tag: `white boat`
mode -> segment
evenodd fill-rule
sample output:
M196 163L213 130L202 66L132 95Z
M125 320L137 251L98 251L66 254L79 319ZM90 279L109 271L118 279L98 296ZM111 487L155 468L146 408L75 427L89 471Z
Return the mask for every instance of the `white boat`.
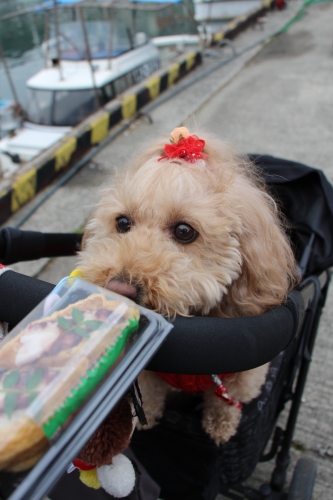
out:
M199 0L195 0L195 20L200 23L206 22L222 21L226 22L236 17L248 14L252 10L259 7L263 0L225 0L221 1L215 0L203 1Z
M62 24L60 35L44 43L43 49L45 53L46 67L40 71L26 82L28 95L25 120L22 127L17 130L14 136L8 136L0 140L0 153L18 157L21 163L29 161L56 142L70 130L109 101L133 85L138 83L160 67L159 51L144 33L137 33L132 39L126 29L117 23L112 30L108 21L93 21L85 23L88 40L87 45L82 26L78 21ZM1 176L6 177L4 169Z
M144 33L137 33L132 42L125 29L118 25L111 46L109 42L110 24L102 21L86 22L86 27L89 38L90 54L87 54L80 25L76 22L68 23L62 27L61 53L59 62L56 52L56 40L51 40L45 44L44 50L48 53L48 67L42 70L27 81L28 97L27 116L30 123L59 127L75 126L101 106L123 92L132 85L138 83L160 67L160 59L158 50L148 39Z

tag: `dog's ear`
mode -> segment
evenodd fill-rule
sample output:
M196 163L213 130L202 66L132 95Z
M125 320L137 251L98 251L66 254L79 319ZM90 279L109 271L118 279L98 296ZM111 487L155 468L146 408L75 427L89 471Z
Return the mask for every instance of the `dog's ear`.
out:
M254 186L243 189L243 200L241 208L241 217L243 229L239 239L242 261L242 270L240 276L231 286L229 295L226 300L237 315L250 315L259 314L278 304L282 303L288 292L297 283L297 267L292 249L274 202L270 196Z

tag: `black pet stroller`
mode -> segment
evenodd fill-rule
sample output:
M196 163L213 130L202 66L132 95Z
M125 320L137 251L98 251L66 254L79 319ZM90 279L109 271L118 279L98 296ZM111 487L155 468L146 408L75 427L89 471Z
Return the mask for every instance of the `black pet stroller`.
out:
M134 433L131 446L135 454L161 488L161 497L165 500L214 500L219 492L230 499L311 500L317 465L312 460L301 458L297 463L288 493L283 492L290 455L290 448L322 310L325 304L330 278L330 268L333 264L333 189L321 172L297 163L267 156L252 155L252 159L262 171L272 193L290 224L290 235L303 277L301 284L289 294L286 303L256 317L228 319L195 317L174 319L174 328L149 362L147 368L162 372L198 374L227 373L246 370L271 361L269 373L260 397L243 406L242 418L237 434L225 445L217 447L200 426L201 395L184 394L175 396L168 401L166 411L159 425L148 431ZM55 235L27 232L5 228L0 233L1 261L5 264L47 256L73 255L78 250L81 235ZM0 319L8 322L12 326L28 313L54 286L10 271L0 276ZM0 474L0 497L16 500L40 499L48 491L39 489L38 463L29 475L14 489L20 480L5 473ZM276 458L276 464L272 476L258 491L241 484L253 473L258 462ZM93 428L82 435L77 428L76 441L74 434L60 453L70 461L93 433ZM58 465L44 469L49 491L66 469L66 464L61 464L58 459ZM278 416L288 401L292 402L285 429L275 426ZM105 410L110 411L117 400L116 394ZM16 305L19 301L22 306L18 313ZM267 445L271 437L271 445L267 452ZM91 499L97 498L92 491ZM56 441L50 449L57 447Z

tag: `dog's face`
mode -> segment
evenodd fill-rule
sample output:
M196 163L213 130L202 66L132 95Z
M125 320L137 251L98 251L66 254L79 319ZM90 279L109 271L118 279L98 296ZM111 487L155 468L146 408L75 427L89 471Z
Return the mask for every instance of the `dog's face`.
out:
M219 307L226 295L237 282L240 295L246 295L244 281L250 279L244 271L244 247L246 240L253 231L248 222L252 218L251 211L256 202L253 198L253 187L245 175L240 175L240 169L209 160L200 160L192 164L179 159L158 161L157 154L126 173L105 193L95 213L87 226L84 249L81 253L80 267L86 279L132 298L142 305L166 315L181 314L207 314L212 310ZM258 235L257 247L263 244Z

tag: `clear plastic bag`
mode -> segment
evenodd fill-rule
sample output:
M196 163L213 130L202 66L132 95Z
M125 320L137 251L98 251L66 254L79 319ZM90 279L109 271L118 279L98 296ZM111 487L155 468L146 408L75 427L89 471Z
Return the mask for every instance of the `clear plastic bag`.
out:
M16 327L0 345L0 467L14 471L30 467L40 458L48 447L50 439L54 439L101 382L114 368L125 353L139 327L140 308L128 299L79 279L66 278L57 286L55 290Z

